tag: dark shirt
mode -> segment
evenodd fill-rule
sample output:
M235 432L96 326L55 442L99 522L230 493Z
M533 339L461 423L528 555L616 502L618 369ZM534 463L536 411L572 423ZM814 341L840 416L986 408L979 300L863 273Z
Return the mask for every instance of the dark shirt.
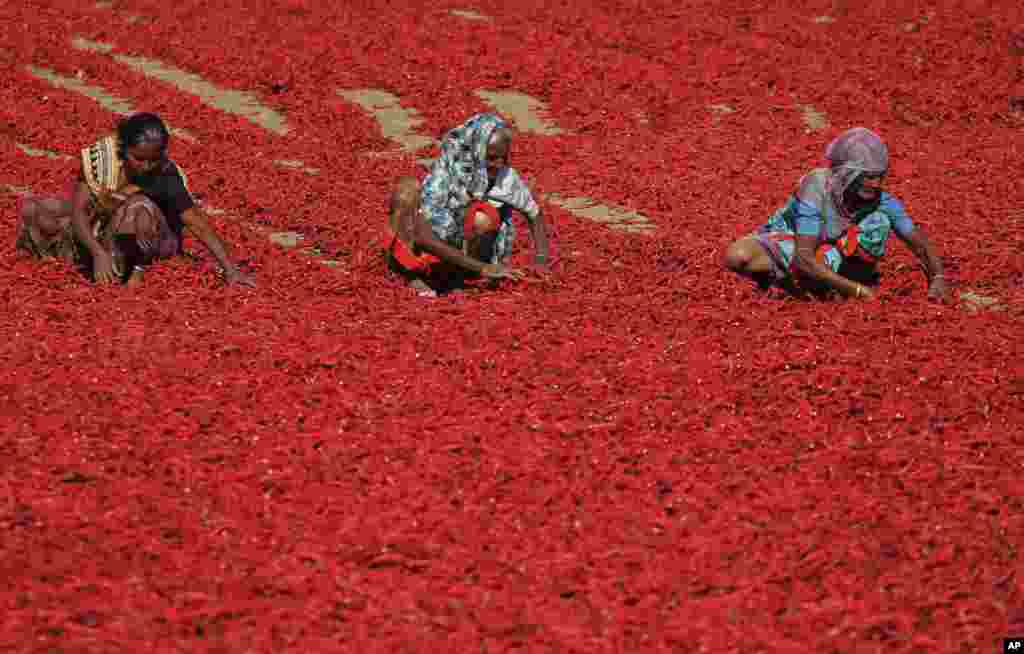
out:
M195 206L195 201L188 189L184 177L179 169L173 161L168 160L162 169L158 172L143 176L133 177L130 182L140 187L143 193L159 207L166 217L169 226L180 241L184 225L182 214L187 210Z

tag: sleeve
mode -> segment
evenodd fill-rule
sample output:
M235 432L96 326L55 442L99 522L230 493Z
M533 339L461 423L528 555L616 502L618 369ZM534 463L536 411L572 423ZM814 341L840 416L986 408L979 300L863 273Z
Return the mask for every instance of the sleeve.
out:
M900 201L891 195L884 194L878 209L887 215L894 231L902 238L908 238L915 228L915 224Z
M188 185L187 177L182 169L176 164L172 162L172 165L176 174L171 176L169 194L171 200L171 204L175 211L180 213L196 206L195 198L190 191Z
M794 230L798 235L818 237L823 232L825 218L823 212L826 201L825 187L820 175L810 173L801 180L800 187L794 197L793 207L794 221Z
M508 205L527 216L531 221L537 218L540 212L540 208L526 183L515 169L507 168L502 178L488 194L489 197Z

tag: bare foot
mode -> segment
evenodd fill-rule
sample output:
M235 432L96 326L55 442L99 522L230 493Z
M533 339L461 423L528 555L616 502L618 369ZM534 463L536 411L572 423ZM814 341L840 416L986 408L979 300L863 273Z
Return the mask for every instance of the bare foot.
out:
M144 280L144 272L141 270L135 269L129 277L125 284L126 286L130 287L134 287L138 286L142 284Z
M437 298L438 296L437 292L432 289L421 279L414 279L409 282L409 287L414 290L419 297L432 298Z

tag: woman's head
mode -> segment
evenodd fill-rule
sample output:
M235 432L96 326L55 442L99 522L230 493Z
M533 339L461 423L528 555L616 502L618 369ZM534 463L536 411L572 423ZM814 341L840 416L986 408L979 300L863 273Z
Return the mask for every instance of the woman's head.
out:
M150 113L136 113L122 120L117 124L118 144L118 153L124 164L129 177L138 177L150 174L158 170L165 160L169 139L169 132L162 120L157 115Z
M876 202L880 199L884 184L885 174L874 174L862 173L856 177L849 187L846 192L847 201L851 203L871 203Z
M502 126L495 129L492 133L488 141L486 152L486 166L489 179L493 181L497 176L501 169L508 166L513 132L507 127Z
M441 155L432 168L427 195L437 193L437 197L427 201L462 210L474 199L481 199L493 184L500 170L508 164L511 135L504 120L494 113L480 113L447 132L441 142Z
M863 204L877 202L881 196L882 185L889 168L889 159L888 148L876 133L863 127L858 127L843 132L826 147L825 157L830 161L831 187L832 194L837 205L858 206Z

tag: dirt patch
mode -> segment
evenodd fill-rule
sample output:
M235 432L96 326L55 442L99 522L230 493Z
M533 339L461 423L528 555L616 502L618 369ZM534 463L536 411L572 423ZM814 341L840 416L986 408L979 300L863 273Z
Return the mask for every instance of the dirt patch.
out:
M19 143L15 143L15 146L21 151L29 156L38 157L42 157L57 160L73 160L71 156L47 150L34 148L30 146Z
M65 76L48 69L34 66L27 66L26 70L36 77L49 82L55 86L83 95L96 101L107 110L119 115L128 115L136 112L135 108L125 100L112 95L102 87L88 84L76 77ZM176 136L193 143L199 142L197 138L188 131L168 125L169 131Z
M453 9L448 12L452 15L469 20L487 22L494 20L490 17L471 10L465 10Z
M25 195L30 195L32 192L30 188L21 186L3 183L4 184L0 184L0 190L6 193L22 196Z
M509 118L516 126L519 131L549 136L563 134L564 130L559 128L546 119L547 108L543 102L528 95L512 91L493 91L479 90L475 94L501 114Z
M305 163L299 160L274 160L273 162L275 166L299 171L311 176L318 176L320 173L320 169L312 167L306 166Z
M559 194L552 193L543 195L544 199L566 210L575 215L597 223L606 224L609 228L621 231L640 233L652 233L656 227L647 217L637 212L614 206L602 204L595 200L585 197L566 197Z
M1006 308L997 297L988 296L973 292L962 292L959 297L964 308L972 312L978 312L983 310L998 311L1005 311Z
M109 111L120 114L132 113L135 109L126 101L112 95L100 87L87 84L76 78L64 76L45 68L29 65L25 69L33 75L54 85L83 95L96 101Z
M290 249L298 247L305 239L303 234L296 232L272 232L268 237L270 241L282 247Z
M328 258L317 245L302 247L307 239L305 235L299 232L291 231L275 231L265 226L249 222L240 222L242 226L250 231L268 239L271 243L287 250L293 250L299 254L314 259L320 264L330 267L342 267L343 263L339 260ZM212 213L211 209L207 208L207 213ZM220 214L225 212L217 210Z
M731 105L723 103L709 105L708 109L713 113L712 122L717 125L720 121L722 117L736 112L736 109Z
M398 98L392 94L380 89L368 89L348 90L340 89L336 92L345 99L358 105L373 116L380 126L383 136L398 143L403 151L413 152L437 142L432 138L417 134L413 130L424 123L416 110L402 107Z
M798 105L808 133L823 130L828 128L829 124L827 117L824 113L817 110L812 105Z
M217 109L241 116L261 127L278 135L288 134L289 129L283 116L272 109L264 106L251 94L240 91L220 88L197 75L165 64L157 60L134 56L111 54L115 60L149 77L169 83L183 91L197 96L205 103ZM113 48L111 44L91 41L83 38L76 38L72 40L73 47L80 50L110 54Z

